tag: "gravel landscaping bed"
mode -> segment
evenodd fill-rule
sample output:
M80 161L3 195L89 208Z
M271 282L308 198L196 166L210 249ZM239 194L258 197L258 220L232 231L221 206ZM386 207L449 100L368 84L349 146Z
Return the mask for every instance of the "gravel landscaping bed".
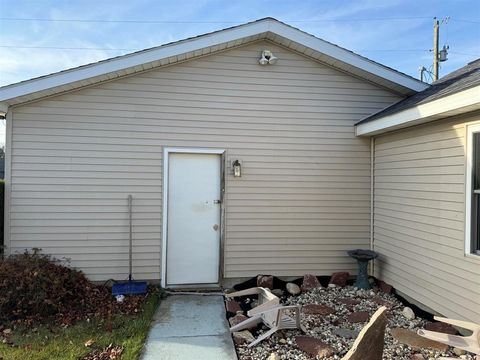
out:
M238 355L240 360L264 360L293 359L297 360L317 358L329 360L340 359L347 353L361 329L365 326L372 314L382 305L387 307L388 323L385 336L383 359L428 360L446 356L461 357L461 359L472 360L476 359L475 355L470 355L458 349L452 349L437 343L426 344L432 348L414 348L403 343L413 344L420 339L413 333L420 329L426 328L436 331L456 332L453 328L436 323L431 323L423 318L417 317L409 307L405 307L394 295L385 293L376 288L372 290L360 290L352 286L336 286L332 284L327 287L315 288L295 296L290 295L285 289L272 290L279 295L283 292L281 299L281 305L302 305L301 321L306 330L306 334L299 330L283 330L252 348L247 347L248 343L234 338ZM327 355L322 357L309 354L309 340L324 343ZM245 315L249 307L256 305L254 297L248 298L244 297L235 299ZM268 330L265 326L260 325L256 328L249 331L256 337ZM401 344L397 339L403 339ZM229 312L230 317L235 314Z

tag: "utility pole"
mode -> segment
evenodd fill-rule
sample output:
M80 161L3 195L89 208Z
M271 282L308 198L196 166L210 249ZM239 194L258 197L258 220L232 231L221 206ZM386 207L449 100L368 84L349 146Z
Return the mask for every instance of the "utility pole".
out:
M433 59L433 81L437 81L439 78L439 21L435 16L434 21L434 38Z

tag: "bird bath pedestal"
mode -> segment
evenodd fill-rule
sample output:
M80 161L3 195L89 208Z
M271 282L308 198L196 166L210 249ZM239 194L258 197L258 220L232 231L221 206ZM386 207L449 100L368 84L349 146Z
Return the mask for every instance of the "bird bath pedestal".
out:
M378 253L374 251L370 250L357 249L348 251L348 255L353 258L357 260L358 266L358 271L357 278L355 283L355 287L362 289L369 289L371 288L370 284L368 280L368 262L378 257Z

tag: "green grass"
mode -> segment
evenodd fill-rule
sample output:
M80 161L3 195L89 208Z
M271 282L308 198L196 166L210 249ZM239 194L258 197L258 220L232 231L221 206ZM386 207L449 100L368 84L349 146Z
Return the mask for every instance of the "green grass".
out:
M0 343L0 360L75 360L96 349L103 349L110 344L124 346L124 351L121 360L131 360L138 359L149 329L153 315L163 294L157 292L150 293L143 305L143 311L139 315L125 316L116 316L109 321L101 320L80 321L66 328L53 324L43 324L34 329L28 329L17 328L13 330L11 338L13 346ZM92 338L94 342L90 347L86 347L85 342Z

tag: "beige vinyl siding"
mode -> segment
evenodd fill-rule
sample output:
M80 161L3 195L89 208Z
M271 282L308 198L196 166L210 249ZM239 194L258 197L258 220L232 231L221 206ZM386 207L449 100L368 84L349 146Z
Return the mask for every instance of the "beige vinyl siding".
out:
M355 271L355 264L345 254L348 249L369 246L370 140L355 137L353 124L362 118L398 100L396 96L380 88L268 42L257 42L218 54L120 79L34 103L13 108L11 227L12 251L38 247L58 257L69 257L73 265L81 267L92 279L125 278L128 270L127 194L134 196L134 274L136 278L160 279L162 207L162 147L186 147L226 149L228 163L235 158L243 160L243 175L238 180L228 173L226 185L226 227L224 271L226 277L241 277L264 273L291 276L307 273L326 274L340 270ZM259 55L267 47L280 59L275 66L258 66Z
M376 263L376 275L391 284L403 293L445 316L480 322L480 257L468 257L464 256L465 242L465 145L466 123L480 121L480 114L447 119L376 137L375 143L374 248L382 255Z

